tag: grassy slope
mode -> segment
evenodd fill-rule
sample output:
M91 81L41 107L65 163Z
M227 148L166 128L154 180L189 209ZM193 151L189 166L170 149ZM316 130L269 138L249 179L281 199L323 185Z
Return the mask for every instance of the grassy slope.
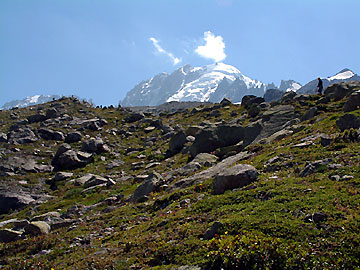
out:
M343 102L324 105L321 114L314 120L303 122L304 129L290 137L260 147L253 157L242 162L254 165L260 172L259 181L249 186L220 195L212 195L212 178L202 184L168 194L164 191L153 194L147 203L129 204L124 200L110 209L105 204L97 206L83 216L80 224L72 229L62 228L44 236L32 237L9 244L0 244L0 255L8 264L5 269L110 269L148 268L167 269L182 265L197 265L209 268L242 269L359 269L360 245L360 234L359 160L360 142L348 142L341 139L341 135L335 124L336 119L340 116ZM146 135L142 129L148 125L143 123L129 138L115 136L105 131L111 128L126 129L130 125L120 124L126 112L91 108L92 113L107 119L109 123L101 132L106 141L126 164L110 171L105 169L105 163L97 155L95 163L74 171L79 177L87 172L111 175L115 178L121 176L121 170L130 175L144 174L145 170L131 170L131 163L139 161L137 155L143 153L149 158L142 159L147 164L151 159L162 160L162 155L154 156L154 151L160 149L164 154L168 141L156 140L155 145L135 155L125 156L126 147L142 147L142 137L148 137L161 132L156 130ZM118 182L113 188L99 190L85 195L81 194L81 190L68 183L61 184L56 191L47 190L58 198L39 206L36 215L58 210L62 213L75 204L82 205L93 205L114 194L130 195L138 185L130 179ZM161 117L164 124L187 126L198 124L205 119L210 121L231 120L230 113L236 111L240 116L245 110L239 106L233 105L219 109L222 116L209 118L203 113L191 114L187 112ZM343 164L342 168L333 171L325 167L306 177L299 177L299 172L307 162L331 157L334 163ZM304 149L291 148L304 138L316 133L325 133L340 139L326 147L320 145L319 139L312 145ZM153 169L162 174L185 164L188 156L180 153ZM222 222L225 226L213 240L203 240L202 236L215 220ZM33 145L15 146L25 152L31 152L36 147L43 153L48 150L56 151L56 146L48 142L43 146L38 142ZM317 224L304 221L305 215L320 211L330 216L327 220ZM264 164L273 156L280 156L281 171L265 172ZM38 183L42 179L50 178L54 173L44 174L29 174L18 179L27 179L29 185ZM355 178L339 182L328 179L331 174L351 175ZM10 216L1 215L0 220L25 217L30 209L25 209ZM70 246L74 237L90 238L91 242L75 246ZM73 105L70 101L67 110L73 115L77 115L82 104ZM8 123L9 117L7 112L0 112L1 121ZM294 103L298 112L303 113L307 108ZM171 202L164 210L157 207L167 200ZM113 154L102 154L108 160L117 159ZM29 110L17 110L17 114L30 115ZM43 154L42 161L50 163L50 156ZM180 201L190 198L190 203L180 206ZM41 250L51 250L50 254L40 255ZM1 131L7 131L10 125L4 125ZM313 106L316 98L307 105ZM87 133L93 137L97 132ZM81 144L72 144L77 148ZM3 177L0 181L8 181Z

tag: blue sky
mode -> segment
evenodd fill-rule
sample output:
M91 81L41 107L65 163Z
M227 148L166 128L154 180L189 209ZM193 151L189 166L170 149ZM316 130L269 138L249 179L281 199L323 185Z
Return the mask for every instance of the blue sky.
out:
M197 66L209 64L219 59L238 68L243 74L266 83L274 82L279 85L281 79L293 79L303 84L319 76L326 77L334 74L344 68L349 68L360 74L360 15L360 0L354 0L281 0L106 0L0 0L0 106L8 101L38 94L76 95L82 98L92 99L95 104L116 105L136 84L161 72L170 72L186 64ZM207 51L205 38L206 32L213 41L213 50Z

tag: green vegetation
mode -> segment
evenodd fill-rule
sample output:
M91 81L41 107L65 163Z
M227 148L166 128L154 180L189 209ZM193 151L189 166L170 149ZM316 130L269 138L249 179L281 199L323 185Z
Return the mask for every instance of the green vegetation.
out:
M343 101L321 104L319 114L313 119L301 123L302 130L290 136L265 144L250 145L245 149L255 154L241 163L252 164L260 172L258 181L241 188L227 191L221 195L213 195L213 178L181 190L169 190L165 188L151 194L148 201L140 203L131 203L127 200L139 184L134 181L134 177L155 171L165 177L188 162L188 153L179 153L165 160L165 155L170 139L160 139L163 135L159 129L145 133L146 122L128 124L122 121L128 113L124 110L92 108L65 98L62 102L67 113L73 117L85 117L79 113L80 108L88 110L90 116L106 119L109 123L98 131L83 131L92 137L101 136L112 151L95 156L95 162L83 168L72 170L74 179L88 173L107 175L117 181L112 187L101 187L87 193L82 192L84 188L75 185L71 182L59 182L53 191L44 181L53 177L55 173L32 173L13 176L14 181L27 180L26 186L40 185L55 198L36 207L36 213L31 214L30 208L0 216L0 221L16 218L21 219L54 211L64 214L73 206L82 206L87 209L82 215L74 217L78 222L73 225L55 230L46 235L35 236L9 243L0 243L0 254L2 269L173 269L184 265L195 265L208 269L360 269L360 153L359 132L355 130L339 131L335 121L342 115ZM171 126L179 125L183 130L206 121L215 122L237 120L245 125L261 116L256 111L255 119L248 119L246 110L239 105L232 104L225 107L217 106L221 116L208 116L208 112L201 111L194 113L189 110L161 117L162 123ZM15 145L25 156L39 149L39 164L51 164L51 158L59 145L52 141L39 141L32 144ZM305 138L321 133L328 134L333 140L328 146L322 146L318 136L309 145L303 148L293 147ZM321 164L310 175L300 176L307 163L330 158L331 163L340 165L333 169ZM300 105L297 101L290 102L300 116L308 109L315 105L319 98L315 96ZM216 220L224 225L211 240L206 240L202 237ZM9 111L1 111L2 132L7 132L10 127ZM326 219L316 222L306 217L315 213L326 214ZM33 113L29 108L15 110L23 118ZM106 198L123 195L116 203L105 203ZM122 166L107 168L108 163L121 159ZM156 137L149 146L144 146L144 138ZM280 157L269 168L268 161L274 157ZM145 168L150 162L161 162L150 169ZM73 148L81 149L81 143L71 143ZM180 180L182 175L174 175L172 182ZM8 177L2 176L0 182L9 181ZM0 144L5 148L11 149L15 146ZM128 131L132 134L127 136L119 131ZM37 123L30 126L35 129L41 126ZM334 180L333 175L340 175L340 180ZM140 162L139 167L133 165Z

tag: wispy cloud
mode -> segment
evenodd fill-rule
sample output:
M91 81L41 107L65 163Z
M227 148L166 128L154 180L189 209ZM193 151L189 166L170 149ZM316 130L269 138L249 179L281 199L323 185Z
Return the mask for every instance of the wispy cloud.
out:
M196 48L195 52L202 57L209 59L211 59L217 62L224 60L226 57L226 55L224 51L225 47L225 44L222 37L220 36L215 36L212 32L208 31L204 33L204 37L205 45L199 46Z
M152 42L156 49L158 53L161 53L167 55L172 61L174 66L181 62L181 59L177 57L175 57L173 53L169 52L162 48L159 44L159 40L153 37L151 37L148 39Z

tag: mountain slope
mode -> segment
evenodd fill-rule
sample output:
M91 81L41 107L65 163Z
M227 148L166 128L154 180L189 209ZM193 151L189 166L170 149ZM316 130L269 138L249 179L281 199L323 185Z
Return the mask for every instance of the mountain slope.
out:
M34 95L36 96L28 97L27 97L21 100L16 100L8 102L3 105L1 109L3 110L7 110L15 107L20 108L31 106L48 102L54 100L58 99L61 97L58 95Z

